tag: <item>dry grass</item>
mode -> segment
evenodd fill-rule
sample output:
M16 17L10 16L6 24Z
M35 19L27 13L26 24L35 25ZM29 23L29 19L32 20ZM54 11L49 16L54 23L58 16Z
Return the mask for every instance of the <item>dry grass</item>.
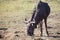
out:
M40 29L37 28L35 31L35 35L34 38L32 38L29 36L27 36L26 31L27 28L25 24L24 25L24 21L25 17L28 17L28 19L31 18L32 13L35 6L37 2L37 0L4 0L0 1L0 27L2 28L6 28L7 26L8 30L9 31L10 31L12 35L11 37L14 39L11 40L41 40L41 38L44 40L60 40L60 37L54 37L56 38L52 37L41 37L40 39ZM48 19L48 29L50 36L60 36L59 32L60 34L60 6L57 2L53 1L51 2L49 2L50 8L51 6L51 11L50 15ZM8 36L6 40L10 40L10 36L9 38ZM18 31L15 35L13 34L17 31ZM10 35L8 31L8 34L6 36L9 34ZM1 32L0 31L0 33L1 33ZM13 38L13 37L14 37L15 38ZM4 40L5 40L5 39L4 38Z

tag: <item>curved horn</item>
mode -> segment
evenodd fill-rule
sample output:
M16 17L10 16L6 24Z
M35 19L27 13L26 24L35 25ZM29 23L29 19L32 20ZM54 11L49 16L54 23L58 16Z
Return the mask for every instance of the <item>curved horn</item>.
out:
M35 23L35 21L31 21L30 23Z
M25 24L30 23L30 18L28 21L27 18L25 18L25 23L27 23Z

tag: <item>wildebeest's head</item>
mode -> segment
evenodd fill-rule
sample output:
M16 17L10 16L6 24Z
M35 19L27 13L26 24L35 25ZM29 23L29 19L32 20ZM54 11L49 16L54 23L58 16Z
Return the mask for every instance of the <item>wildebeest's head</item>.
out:
M27 29L27 34L30 36L32 36L34 32L34 23L36 22L32 21L29 20L28 22L26 18L25 19L25 23L26 23L28 28Z

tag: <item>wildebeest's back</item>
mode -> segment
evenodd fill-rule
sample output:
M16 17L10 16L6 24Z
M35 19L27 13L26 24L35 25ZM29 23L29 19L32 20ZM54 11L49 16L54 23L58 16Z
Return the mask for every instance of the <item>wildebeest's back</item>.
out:
M41 20L47 18L50 12L50 8L48 4L49 3L47 3L42 2L38 4L37 9L38 11L36 16L35 19L36 22Z

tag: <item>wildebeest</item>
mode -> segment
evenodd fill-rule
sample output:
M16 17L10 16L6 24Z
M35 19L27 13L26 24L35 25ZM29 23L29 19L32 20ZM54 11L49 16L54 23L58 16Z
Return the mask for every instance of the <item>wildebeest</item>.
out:
M27 21L26 17L25 20L28 24L29 23L27 30L27 34L30 36L34 35L34 29L37 28L38 23L40 23L41 33L41 37L42 35L42 22L43 24L42 20L44 20L45 25L46 29L46 32L49 37L49 35L47 29L47 18L50 13L50 8L48 4L49 3L47 3L40 1L37 6L33 12L33 14L30 21Z

